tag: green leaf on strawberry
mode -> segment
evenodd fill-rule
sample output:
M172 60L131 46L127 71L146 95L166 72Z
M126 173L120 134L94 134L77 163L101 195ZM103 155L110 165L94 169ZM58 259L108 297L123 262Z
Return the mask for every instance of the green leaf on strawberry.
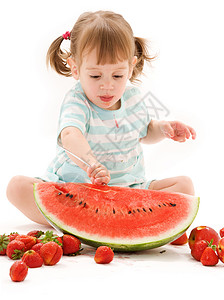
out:
M60 237L56 235L54 235L53 231L46 231L46 233L42 235L38 238L38 241L44 244L51 241L55 242L60 246L62 246L62 241Z
M11 255L13 256L11 256L13 260L15 260L19 259L23 256L24 252L24 249L20 250L15 249L14 252L15 253Z
M9 244L10 241L8 236L5 234L1 235L0 236L0 252L1 252L5 249L6 249L8 244Z

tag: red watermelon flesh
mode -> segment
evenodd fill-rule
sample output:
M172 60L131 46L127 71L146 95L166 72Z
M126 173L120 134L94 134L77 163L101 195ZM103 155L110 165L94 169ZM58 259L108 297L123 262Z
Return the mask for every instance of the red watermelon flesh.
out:
M113 186L103 186L84 183L65 183L61 184L50 182L38 183L34 185L34 194L36 203L40 210L51 224L65 233L69 233L75 235L84 243L97 247L101 245L108 245L116 251L135 251L158 247L168 243L172 241L184 233L193 221L197 213L199 204L199 198L179 193L171 193L141 189L136 189Z

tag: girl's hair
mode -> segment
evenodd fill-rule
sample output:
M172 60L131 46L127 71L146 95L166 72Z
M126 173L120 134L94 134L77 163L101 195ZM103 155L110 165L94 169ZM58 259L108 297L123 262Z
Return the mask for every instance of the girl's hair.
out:
M133 70L132 76L130 80L132 82L136 81L138 76L143 73L144 61L150 62L154 57L149 57L147 42L145 39L133 36L133 32L128 22L119 14L109 11L99 11L95 12L88 12L84 13L79 17L70 34L70 52L62 51L61 47L64 37L62 36L58 37L51 45L47 54L47 61L56 72L67 77L71 76L71 71L67 64L68 57L72 56L80 68L82 62L83 54L87 54L96 48L97 54L97 64L102 64L109 63L113 64L123 60L128 60L131 66L133 55L137 56L137 62Z

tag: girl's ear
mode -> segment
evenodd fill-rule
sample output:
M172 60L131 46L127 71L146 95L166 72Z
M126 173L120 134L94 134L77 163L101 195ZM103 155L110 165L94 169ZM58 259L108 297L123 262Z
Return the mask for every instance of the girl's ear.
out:
M132 66L130 67L129 74L129 79L132 77L133 69L135 66L137 62L137 56L134 56L132 62Z
M79 74L78 67L76 63L72 57L69 57L67 60L67 62L70 67L73 78L77 80L79 79Z

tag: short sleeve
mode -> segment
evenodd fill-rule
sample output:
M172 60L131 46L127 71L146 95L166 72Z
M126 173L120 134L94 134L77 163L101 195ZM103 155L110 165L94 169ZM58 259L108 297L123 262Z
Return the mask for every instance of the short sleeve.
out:
M79 129L83 134L84 135L86 131L86 126L88 122L90 115L90 109L87 101L83 98L79 97L75 91L71 89L67 94L62 104L60 114L58 128L58 137L63 129L70 126L73 126Z

